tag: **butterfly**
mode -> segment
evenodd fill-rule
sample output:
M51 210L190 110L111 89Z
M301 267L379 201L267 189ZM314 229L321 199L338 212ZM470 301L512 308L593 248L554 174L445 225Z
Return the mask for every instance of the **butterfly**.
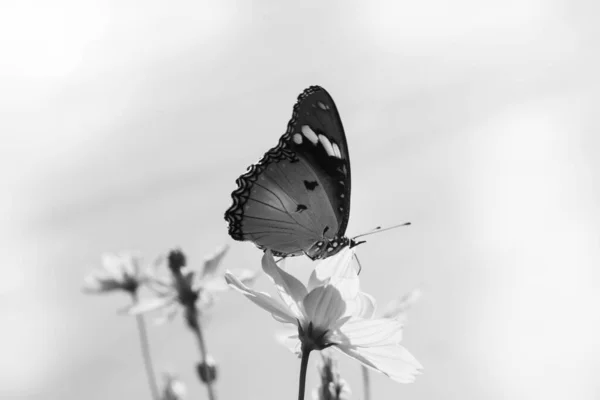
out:
M286 131L277 145L265 153L258 163L250 166L247 172L236 180L238 187L231 195L233 203L225 213L225 218L228 223L230 236L237 241L251 241L263 250L269 249L277 256L285 257L305 254L313 260L323 259L335 254L348 245L352 247L360 243L345 236L350 210L351 178L350 162L347 141L339 114L333 99L326 90L318 86L311 86L299 95Z

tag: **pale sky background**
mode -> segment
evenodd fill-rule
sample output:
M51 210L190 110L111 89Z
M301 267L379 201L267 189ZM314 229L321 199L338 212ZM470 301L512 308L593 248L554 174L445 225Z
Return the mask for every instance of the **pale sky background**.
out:
M298 94L309 85L323 85L335 99L345 127L352 161L353 191L349 235L408 220L414 226L374 236L357 250L363 265L362 288L376 295L380 305L420 285L425 294L410 316L404 343L426 369L413 385L399 385L380 375L373 376L373 399L600 399L600 222L599 159L600 49L599 6L592 1L504 0L316 2L233 1L15 1L0 3L0 168L4 195L0 197L2 258L0 279L0 398L54 400L149 399L133 320L114 313L129 302L125 296L83 296L80 283L106 250L141 249L148 259L179 245L194 265L223 242L233 245L223 267L260 268L260 252L251 245L230 240L223 217L235 179L280 139ZM295 399L299 361L272 339L279 326L265 313L235 293L223 294L208 323L207 342L220 367L219 399ZM157 369L177 372L188 386L190 399L207 398L193 373L197 357L194 340L178 318L171 325L150 327ZM341 367L358 400L362 395L357 364L341 359ZM296 270L307 276L307 262L295 261ZM311 363L308 388L317 382ZM265 277L257 285L268 290Z

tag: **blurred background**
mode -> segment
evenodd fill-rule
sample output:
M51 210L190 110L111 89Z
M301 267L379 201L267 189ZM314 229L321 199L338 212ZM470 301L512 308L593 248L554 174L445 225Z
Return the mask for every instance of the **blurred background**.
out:
M18 1L2 1L0 16L0 172L2 179L0 235L3 261L0 270L0 397L51 400L149 399L134 320L115 313L129 301L125 295L89 296L81 294L82 278L99 265L101 253L138 248L149 260L178 245L195 265L224 242L232 245L223 268L260 268L260 252L251 244L231 241L223 217L236 178L278 141L285 129L298 93L310 85L323 85L335 99L346 130L352 162L353 190L349 235L356 235L376 226L412 221L412 226L370 237L358 250L363 266L362 287L382 305L418 286L425 294L410 314L404 343L426 369L413 385L399 385L380 375L373 376L373 399L600 399L600 288L599 93L599 5L590 1L545 0L457 1L282 2L266 1ZM226 293L213 310L207 324L207 344L220 365L219 398L296 398L299 362L272 338L279 327L269 316L236 293ZM149 327L157 371L175 371L188 386L189 398L206 398L193 372L197 357L194 340L180 318L167 325ZM341 359L341 368L357 399L361 397L360 370L355 363ZM293 260L291 267L307 276L307 260ZM309 389L318 382L313 360L308 380ZM268 289L265 277L257 285Z

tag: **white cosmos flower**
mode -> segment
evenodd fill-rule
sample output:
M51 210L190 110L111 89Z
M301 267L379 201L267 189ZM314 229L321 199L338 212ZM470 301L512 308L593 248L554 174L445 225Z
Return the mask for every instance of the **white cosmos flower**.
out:
M359 291L359 282L356 270L352 264L353 250L346 248L335 255L320 262L312 274L306 287L296 278L277 266L270 251L266 251L262 259L263 270L273 281L284 304L275 300L267 293L256 291L248 287L231 273L227 271L225 278L229 284L253 302L270 313L277 320L283 323L295 325L299 333L288 338L294 349L321 350L325 348L332 347L358 361L367 367L382 373L398 382L405 383L413 382L416 375L420 373L422 366L400 343L402 338L402 321L389 318L374 318L375 302L371 296Z
M166 276L160 274L155 271L151 273L147 283L150 288L154 291L156 296L142 300L128 310L129 314L135 315L163 309L163 314L156 322L161 323L172 320L177 313L179 309L192 306L199 312L205 311L213 305L218 293L228 290L229 288L222 273L218 273L218 268L228 250L228 246L222 246L215 252L204 259L202 268L198 271L193 270L185 266L186 262L185 255L179 250L171 251L168 256L160 258L154 268L166 272L171 271ZM240 278L246 284L252 283L257 276L256 272L248 270L239 270Z
M87 293L106 293L121 290L134 295L140 285L146 282L148 278L142 266L142 259L140 254L136 252L122 252L113 254L104 254L102 257L102 267L94 271L84 278L83 291Z

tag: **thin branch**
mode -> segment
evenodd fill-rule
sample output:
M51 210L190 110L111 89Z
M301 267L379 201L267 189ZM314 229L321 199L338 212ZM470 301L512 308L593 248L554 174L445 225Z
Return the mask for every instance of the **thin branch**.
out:
M208 366L208 353L206 349L206 344L204 338L202 329L200 325L196 307L195 306L186 308L186 319L188 323L189 328L193 331L197 339L201 360L201 364ZM216 400L216 397L213 385L213 380L211 376L205 382L203 379L203 382L206 386L208 394L209 400Z
M152 361L148 337L145 321L143 315L136 315L136 318L139 335L141 349L148 382L153 400L160 400L160 396ZM132 294L134 302L137 302L137 293Z

